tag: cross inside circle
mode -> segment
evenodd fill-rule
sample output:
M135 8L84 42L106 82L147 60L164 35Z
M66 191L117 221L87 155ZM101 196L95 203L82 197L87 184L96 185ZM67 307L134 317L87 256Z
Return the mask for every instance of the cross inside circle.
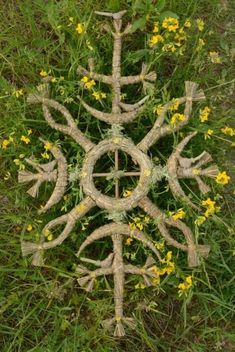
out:
M102 141L88 152L84 162L81 174L81 185L83 188L85 194L93 199L99 207L114 211L119 211L130 210L137 206L140 199L148 193L150 185L153 166L149 157L144 153L128 139L123 137L116 137L112 139L106 139ZM96 177L106 177L111 175L111 173L93 173L94 167L101 156L110 151L115 153L115 169L112 175L115 179L115 198L102 194L95 186L93 178ZM138 163L140 168L140 172L123 172L121 176L139 176L138 184L129 197L125 198L120 198L120 192L119 188L120 184L119 155L119 150L121 150L132 157L132 159Z

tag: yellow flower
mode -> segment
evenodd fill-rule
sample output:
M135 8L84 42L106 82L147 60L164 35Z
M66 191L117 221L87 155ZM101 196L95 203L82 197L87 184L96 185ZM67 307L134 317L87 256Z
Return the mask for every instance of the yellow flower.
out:
M174 111L178 110L179 104L179 99L177 98L175 99L173 99L170 106L169 105L169 110L173 112Z
M47 151L50 151L48 150L52 149L53 145L52 143L48 142L47 141L44 145L44 149Z
M75 30L76 30L78 34L82 34L84 31L84 27L82 23L78 23Z
M14 89L12 93L12 95L16 97L17 98L18 98L24 94L23 91L23 89L20 89L16 90Z
M205 41L201 38L199 38L198 41L196 49L196 51L200 51L203 47L205 45Z
M89 80L88 77L84 76L81 80L81 81L84 85L86 89L90 90L92 87L96 85L95 81L93 80Z
M136 226L141 232L143 229L143 223L139 222L138 223L137 221Z
M45 229L43 233L45 237L46 237L48 241L51 241L53 239L53 235L49 229Z
M7 149L7 148L11 142L9 139L4 139L6 140L3 140L1 145L2 149Z
M201 19L197 19L196 22L197 26L199 31L203 31L204 29L204 21Z
M50 158L48 153L46 152L42 153L41 154L42 158L47 159L49 159Z
M180 122L185 120L186 118L184 114L176 113L172 116L172 117L170 121L171 126L172 125L175 125Z
M128 224L130 228L132 231L135 230L136 230L136 225L133 223L129 222Z
M204 215L207 219L209 216L214 214L214 213L219 211L220 209L220 207L216 207L216 202L211 200L212 199L208 198L207 199L201 202L203 206L207 207L207 209L204 214Z
M106 96L106 93L100 92L94 92L93 91L92 96L94 96L96 100L100 100L104 98L106 98L107 94Z
M129 246L129 244L130 246L133 241L133 238L129 237L128 237L125 243L125 244Z
M132 193L133 192L129 190L125 190L123 193L123 197L125 198L129 197Z
M135 289L145 289L146 287L147 286L143 283L139 283L135 285Z
M154 27L152 32L154 33L158 33L159 31L159 22L154 22Z
M155 35L150 38L148 44L149 42L149 46L152 47L157 44L160 43L162 43L164 40L162 36L158 34L159 35Z
M179 284L178 287L179 290L178 291L179 296L181 296L183 294L187 294L187 292L190 288L190 286L191 288L193 283L192 278L192 276L187 276L184 281L184 282Z
M174 53L176 50L176 48L174 44L172 43L168 43L170 44L166 44L162 47L162 51L166 52L170 52Z
M203 108L205 109L200 109L200 113L199 118L201 122L203 122L208 121L208 117L211 111L211 107L210 109L207 105L206 107Z
M204 216L198 216L198 217L195 221L194 223L198 226L202 225L206 220L206 217Z
M221 127L221 132L225 134L230 136L234 136L235 134L235 129L234 129L230 127L226 126L222 128Z
M184 218L186 214L183 210L182 208L180 209L175 212L170 212L170 215L173 220L176 221L180 219L183 219Z
M69 20L68 27L72 25L74 21L74 17L69 17L68 22Z
M154 242L155 247L159 250L163 250L165 247L165 243L163 239L162 241Z
M222 171L224 172L219 172L217 176L216 177L216 182L219 184L223 185L228 184L230 180L230 176L227 175L226 171Z
M175 32L179 27L179 21L175 18L171 17L168 17L163 20L162 26L165 30L166 29L170 32Z
M221 59L218 53L219 52L214 51L210 51L212 52L209 52L210 59L212 63L219 64L221 64Z
M32 224L28 224L27 229L28 232L31 232L33 228Z
M89 79L87 76L83 76L81 80L80 81L85 84L86 83L90 80Z
M205 140L206 139L212 138L211 137L214 132L212 129L208 129L204 136Z
M26 136L22 135L20 139L20 140L26 144L29 144L30 142L30 138L29 138Z
M23 163L20 159L14 159L13 161L17 167L18 166L19 166L19 170L24 170L25 169L25 165Z
M8 180L11 176L10 172L6 172L4 178L4 180Z
M164 109L162 104L160 104L156 106L153 111L154 111L154 114L155 112L158 116L162 113L163 109Z
M189 28L191 27L191 21L188 19L187 19L184 24L184 27Z
M49 76L48 75L48 74L45 70L41 70L40 72L40 76L43 77Z

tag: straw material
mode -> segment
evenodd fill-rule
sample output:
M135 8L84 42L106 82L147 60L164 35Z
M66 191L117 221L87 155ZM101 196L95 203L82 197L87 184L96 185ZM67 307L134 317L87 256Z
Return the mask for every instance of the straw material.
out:
M78 285L88 292L96 289L96 280L102 276L112 275L114 284L114 298L115 312L114 317L104 320L103 325L106 330L113 328L115 337L121 337L125 335L125 327L134 329L135 325L134 319L124 315L124 294L125 276L130 274L142 276L146 286L151 286L154 278L158 276L151 268L162 259L151 238L138 229L133 229L128 225L124 223L126 212L138 207L142 208L154 221L161 235L169 245L179 249L187 253L189 267L199 266L201 257L207 257L209 253L209 247L195 243L194 235L189 227L181 220L173 220L149 200L148 195L151 185L166 178L174 196L181 199L196 210L200 210L185 193L180 184L180 179L195 179L201 192L206 194L210 189L201 178L208 177L215 178L219 170L215 164L203 167L213 160L209 153L204 152L193 158L186 158L180 155L186 146L197 133L192 133L185 137L174 149L165 166L155 166L147 153L150 147L154 145L160 138L179 130L187 124L191 115L193 103L205 99L203 91L198 88L198 84L190 81L185 82L185 95L178 98L179 105L184 105L184 120L175 125L169 124L164 120L171 107L172 101L167 102L150 130L137 145L123 134L123 124L129 123L142 113L150 96L145 96L136 103L130 104L121 100L121 88L126 85L138 83L143 83L143 91L156 80L156 73L150 70L144 62L139 74L132 76L121 76L121 54L123 37L130 33L132 28L129 24L122 30L122 18L126 11L116 13L96 12L97 15L104 16L112 20L113 28L106 24L103 28L112 35L114 41L111 74L107 75L95 72L95 62L93 58L88 60L88 70L80 65L77 71L79 75L84 75L99 82L110 85L112 90L112 107L110 112L100 111L90 106L79 96L79 100L83 109L94 117L111 125L106 138L96 145L87 138L79 129L76 121L71 114L64 106L50 98L49 85L51 77L45 77L35 93L28 95L29 104L41 104L44 118L51 128L71 138L83 148L86 153L81 171L69 175L66 159L59 147L52 144L50 152L55 160L45 164L40 164L30 158L25 160L36 172L24 170L19 171L18 179L20 183L35 182L27 192L33 197L37 197L42 182L55 182L55 188L47 203L40 209L39 213L44 213L61 200L69 183L79 179L84 196L80 203L67 213L52 220L44 226L38 244L27 241L21 243L23 256L33 255L32 264L38 266L43 265L43 255L45 251L61 244L70 234L74 229L79 219L86 215L95 205L107 211L106 218L113 221L93 231L82 243L77 253L80 260L89 267L78 264L76 272ZM128 237L140 241L153 256L148 256L144 267L138 267L124 261L123 254L123 240ZM112 240L112 249L105 259L97 260L79 256L94 242L109 236ZM115 155L115 168L109 172L94 173L95 164L104 154L112 151ZM119 183L121 177L139 176L139 182L128 198L120 198ZM115 198L103 194L95 188L94 177L104 177L108 180L112 179L115 183ZM119 170L119 150L131 156L133 161L140 169L136 172L128 172ZM55 231L57 226L64 226L62 231L51 241L46 240L47 234ZM171 233L172 228L181 231L184 237L183 243L176 240ZM63 117L65 123L58 123L52 114L54 110ZM89 269L93 264L94 270ZM44 144L49 142L42 140Z

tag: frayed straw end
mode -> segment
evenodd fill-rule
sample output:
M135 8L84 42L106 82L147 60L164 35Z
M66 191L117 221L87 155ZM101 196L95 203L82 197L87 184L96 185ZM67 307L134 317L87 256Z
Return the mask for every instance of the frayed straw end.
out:
M201 171L201 175L206 176L211 178L215 178L217 176L219 172L219 168L217 167L218 166L214 164L210 166L211 167L206 168Z
M136 325L136 321L132 318L123 318L123 322L131 329L135 329Z
M39 245L35 243L27 241L22 241L21 244L21 249L23 257L36 252L39 250Z
M114 332L114 336L117 337L121 337L125 336L125 330L121 321L118 321L115 328Z
M42 100L41 96L40 96L36 94L29 94L27 98L27 103L31 104L35 104L43 102L42 101Z
M28 194L34 198L36 198L38 195L40 184L40 182L36 182L35 185L32 186L27 192Z
M31 172L23 170L22 170L18 172L18 182L20 183L24 183L29 182L35 179L35 175Z
M191 269L191 267L196 267L200 265L200 263L197 253L195 249L189 249L188 252L188 265Z
M148 73L145 77L146 80L154 82L152 81L156 81L157 77L156 72L152 71Z
M33 256L32 261L32 265L40 267L44 265L43 255L43 251L41 250L39 251L37 251Z
M211 190L209 186L204 183L200 178L201 177L196 176L195 178L198 184L199 189L201 192L201 193L205 194L209 192Z
M84 288L84 287L90 279L90 277L88 274L87 276L80 278L77 279L78 284L82 287Z
M106 329L107 331L111 330L112 325L115 323L115 318L110 318L112 319L107 319L102 322L102 325L105 331Z

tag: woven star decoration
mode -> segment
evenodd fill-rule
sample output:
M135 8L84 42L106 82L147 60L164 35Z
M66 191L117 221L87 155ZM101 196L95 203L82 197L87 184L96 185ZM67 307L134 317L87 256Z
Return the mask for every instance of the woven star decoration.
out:
M121 55L123 38L131 32L131 24L122 30L122 18L126 11L115 13L95 12L99 15L105 16L112 20L113 28L105 27L107 31L111 31L114 43L113 47L112 70L111 75L96 74L93 61L89 60L89 69L78 66L78 74L82 75L111 86L112 90L112 108L110 113L100 111L90 106L79 96L80 103L86 111L94 117L111 125L109 136L95 144L80 131L75 120L67 109L49 96L49 85L46 80L40 85L37 93L28 95L28 104L42 104L43 116L50 127L70 137L83 148L86 154L79 177L84 197L71 211L48 222L43 230L38 244L22 240L22 256L33 255L32 264L38 266L43 265L43 256L45 251L59 245L66 240L74 228L78 220L84 216L95 206L105 209L113 220L96 229L84 240L76 254L80 261L95 266L95 270L90 270L83 264L77 265L78 282L81 287L88 291L92 290L96 279L100 276L112 275L114 284L114 299L115 313L113 318L104 321L104 327L110 329L114 324L114 336L125 336L125 325L131 328L134 326L134 319L124 315L123 307L125 279L126 275L130 274L142 276L146 286L153 286L154 279L158 279L159 273L154 270L156 263L164 261L154 243L152 239L139 229L130 227L120 216L118 220L112 215L130 211L137 207L141 208L149 217L153 218L159 232L167 243L187 253L188 267L194 267L200 265L200 256L205 257L209 254L209 246L197 244L190 228L182 221L168 216L153 203L148 196L150 185L166 177L170 189L174 196L180 199L196 210L200 210L185 193L180 184L179 179L195 179L202 193L209 192L209 187L203 182L202 177L209 177L214 178L218 173L217 165L203 166L212 161L212 157L205 151L195 158L184 158L181 154L189 141L194 137L196 133L192 133L183 138L173 151L164 167L156 167L147 153L150 147L160 139L179 130L188 123L192 110L192 103L205 99L203 91L199 89L197 84L189 81L185 82L185 95L177 100L179 105L184 105L184 118L173 124L165 123L165 117L171 106L171 101L165 104L151 129L137 145L123 133L123 125L134 120L144 109L148 96L134 104L124 103L121 99L121 90L123 86L141 82L145 85L156 80L156 72L148 72L148 66L143 63L141 73L135 76L121 76ZM53 155L53 161L44 164L40 164L30 159L25 160L36 172L25 170L19 171L19 183L34 182L27 192L33 197L37 197L42 182L54 182L55 186L51 196L45 205L40 209L39 213L45 213L62 199L70 180L67 162L59 146L48 141L42 140L48 147L48 151ZM141 267L135 266L127 262L123 255L123 238L132 238L140 242L153 253L147 257L145 265ZM81 257L82 252L95 241L106 237L111 237L113 245L111 253L102 261ZM115 160L115 167L112 172L94 173L94 167L98 160L104 155L113 151ZM95 177L109 177L115 179L115 197L108 196L97 189L94 181ZM119 186L120 177L135 176L139 178L136 188L125 198L120 196ZM119 151L126 152L139 167L139 171L131 172L119 170ZM59 226L64 226L62 231L54 240L46 241L45 235ZM170 229L175 228L182 232L185 240L182 244L171 236ZM52 115L53 110L58 112L66 119L66 124L57 123Z

